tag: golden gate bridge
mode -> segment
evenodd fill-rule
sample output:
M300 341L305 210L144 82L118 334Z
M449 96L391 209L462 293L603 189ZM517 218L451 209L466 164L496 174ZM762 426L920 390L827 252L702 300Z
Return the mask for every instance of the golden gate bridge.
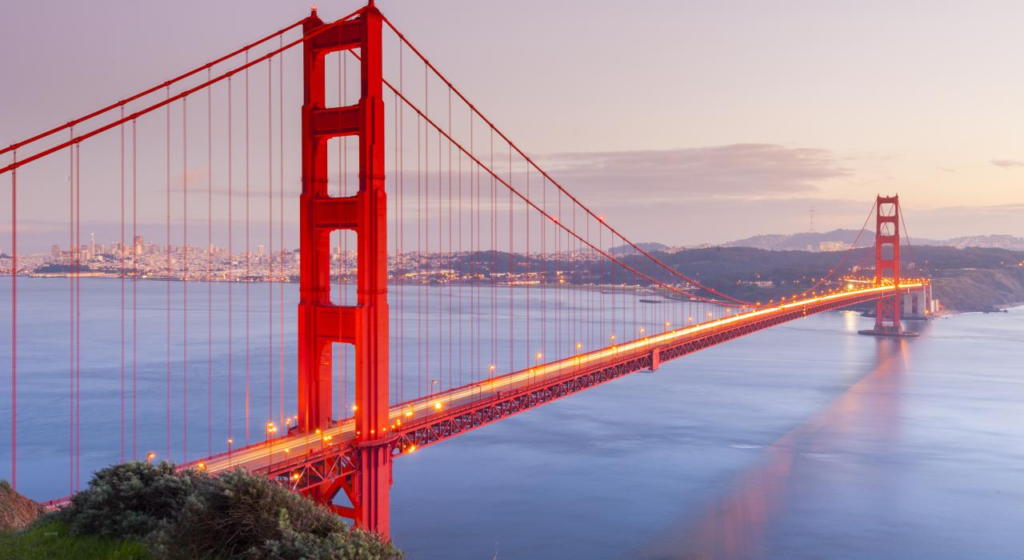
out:
M875 327L866 334L905 337L900 315L926 313L929 281L900 277L901 232L906 231L898 197L879 196L869 214L874 223L873 277L847 282L840 272L853 247L811 286L779 301L744 302L685 274L630 240L561 185L468 100L372 3L330 24L312 14L249 45L124 99L5 148L0 174L10 178L10 324L11 479L18 484L18 375L38 375L38 364L18 358L20 344L53 344L67 386L68 495L81 488L83 389L93 368L119 369L119 431L121 461L161 458L213 473L235 468L258 472L353 519L356 525L388 536L393 461L424 448L553 401L712 346L816 313L875 302ZM65 216L67 253L60 252L67 320L60 330L26 341L17 326L32 310L19 300L19 225L41 217ZM88 277L101 268L120 286L113 313L90 316ZM90 366L89 341L99 330L118 340L119 361ZM82 228L112 222L118 239L103 255L82 241ZM140 283L163 282L163 310L140 306ZM301 124L288 131L286 117L297 112L284 85L301 82ZM139 390L162 392L165 410L138 410ZM140 387L140 370L164 372L163 385ZM298 211L298 252L284 248L294 234L286 212ZM165 434L160 443L138 423L162 421ZM19 207L18 194L27 191L50 202ZM298 280L299 305L285 307L291 281ZM142 231L164 238L154 250L140 242ZM227 285L223 302L213 295L218 281ZM301 148L294 174L288 148ZM226 366L214 353L226 343ZM146 350L163 345L161 361Z

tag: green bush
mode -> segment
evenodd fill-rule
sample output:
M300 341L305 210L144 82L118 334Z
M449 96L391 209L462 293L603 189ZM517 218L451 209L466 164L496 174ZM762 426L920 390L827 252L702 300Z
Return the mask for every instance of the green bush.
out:
M190 496L194 494L197 482L207 478L204 474L189 470L178 472L172 464L162 462L156 466L137 461L133 461L103 469L97 472L89 483L88 488L72 497L70 507L63 509L62 516L72 533L127 538L145 538L174 522Z
M295 494L263 477L236 471L214 476L191 470L177 471L173 465L165 463L155 466L139 462L132 462L104 469L96 473L88 488L74 497L68 507L61 511L59 518L73 534L146 540L157 557L172 560L199 559L236 560L391 560L402 556L391 544L370 533L353 529L327 509Z
M198 485L196 494L190 498L175 526L166 532L163 548L174 558L210 557L261 560L304 558L309 560L382 559L398 558L398 553L391 545L371 534L351 529L329 510L292 493L263 477L248 474L242 471L233 471Z

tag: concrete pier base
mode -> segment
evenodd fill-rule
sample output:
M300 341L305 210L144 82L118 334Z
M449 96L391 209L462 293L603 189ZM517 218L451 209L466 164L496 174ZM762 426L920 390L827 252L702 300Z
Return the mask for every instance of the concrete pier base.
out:
M858 334L882 337L905 338L911 338L920 336L918 332L908 331L900 329L870 329L858 331Z

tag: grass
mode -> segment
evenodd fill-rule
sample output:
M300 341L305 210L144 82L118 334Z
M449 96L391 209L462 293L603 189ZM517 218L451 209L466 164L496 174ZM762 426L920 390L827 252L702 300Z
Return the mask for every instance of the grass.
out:
M66 525L55 520L43 520L20 532L0 532L0 558L15 560L150 560L154 558L148 551L144 544L136 541L127 541L91 536L69 536Z

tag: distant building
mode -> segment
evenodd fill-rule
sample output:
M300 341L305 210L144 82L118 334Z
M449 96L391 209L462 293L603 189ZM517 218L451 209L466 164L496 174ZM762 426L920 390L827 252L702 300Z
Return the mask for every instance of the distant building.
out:
M818 251L823 252L828 252L843 251L848 249L852 246L848 243L837 241L821 241L818 245Z

